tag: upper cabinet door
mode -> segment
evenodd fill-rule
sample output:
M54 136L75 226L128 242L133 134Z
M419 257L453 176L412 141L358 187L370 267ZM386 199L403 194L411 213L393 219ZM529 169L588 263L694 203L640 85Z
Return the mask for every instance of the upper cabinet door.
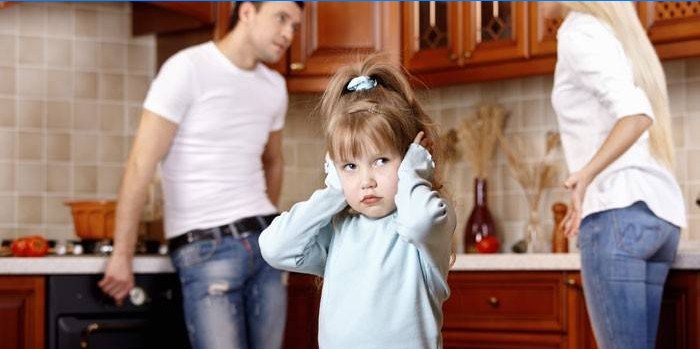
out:
M456 67L460 64L461 50L460 33L462 29L461 12L462 3L458 2L426 1L414 1L410 2L402 2L403 18L402 24L403 28L403 63L410 72L418 72Z
M526 4L522 2L490 1L481 1L479 2L469 2L464 4L465 31L464 50L462 54L467 64L492 62L509 60L527 57Z
M647 31L652 42L656 44L700 38L700 2L694 1L672 2L641 2L637 4L641 21Z
M529 44L530 44L529 51L531 56L543 56L556 54L557 46L556 36L559 27L563 21L564 17L563 13L545 13L538 2L528 2Z
M388 2L306 2L304 10L304 17L299 31L296 35L290 50L289 72L288 77L327 77L333 74L338 68L363 56L378 51L386 51L393 54L392 60L398 62L399 43L399 34L396 29L399 25L399 4Z

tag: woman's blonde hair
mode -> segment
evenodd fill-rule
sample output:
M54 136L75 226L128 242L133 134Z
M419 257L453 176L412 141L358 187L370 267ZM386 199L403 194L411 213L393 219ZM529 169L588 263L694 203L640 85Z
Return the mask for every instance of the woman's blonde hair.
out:
M615 35L621 43L632 66L636 85L643 89L650 100L654 114L655 121L649 130L651 154L659 161L672 169L675 156L671 130L671 119L665 75L659 59L637 15L632 2L606 2L592 1L590 2L561 2L564 6L574 11L590 14L607 24L613 29Z
M433 142L431 151L437 164L436 152L439 148L435 124L420 105L407 79L400 68L387 62L383 55L372 55L358 63L346 66L337 71L330 81L323 95L317 110L324 123L326 146L330 156L335 161L340 161L376 150L392 150L403 156L419 132L423 131L426 137ZM368 89L352 91L347 88L351 80L360 76L367 77L369 81L376 81L376 86Z

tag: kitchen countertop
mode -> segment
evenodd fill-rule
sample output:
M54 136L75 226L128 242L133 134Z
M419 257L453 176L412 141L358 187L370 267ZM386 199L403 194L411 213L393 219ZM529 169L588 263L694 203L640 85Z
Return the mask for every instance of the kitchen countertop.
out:
M580 270L580 257L578 253L556 254L545 254L493 254L489 255L467 254L459 254L452 268L453 271L553 271ZM26 258L6 257L0 258L0 275L22 275L65 274L101 274L104 270L108 258L97 256L51 256L49 257ZM168 256L136 256L134 262L134 273L166 273L174 271ZM700 270L700 249L695 248L689 249L681 248L672 268L683 270Z

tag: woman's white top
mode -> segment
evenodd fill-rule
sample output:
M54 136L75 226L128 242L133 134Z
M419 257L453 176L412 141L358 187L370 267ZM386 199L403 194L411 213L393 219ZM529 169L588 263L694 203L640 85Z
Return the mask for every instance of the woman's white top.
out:
M632 68L621 44L614 34L611 28L591 15L571 11L558 30L558 55L552 94L552 105L557 115L565 157L570 172L577 172L588 163L603 143L618 120L622 117L643 114L654 120L654 115L651 104L644 90L635 85ZM593 213L609 209L626 207L638 201L644 201L655 215L679 227L686 227L685 206L681 191L672 173L650 154L649 133L645 133L622 155L599 174L588 187L583 204L583 217Z

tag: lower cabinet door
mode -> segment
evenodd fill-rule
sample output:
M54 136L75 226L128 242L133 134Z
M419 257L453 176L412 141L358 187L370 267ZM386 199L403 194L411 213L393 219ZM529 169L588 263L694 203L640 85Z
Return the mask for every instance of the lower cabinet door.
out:
M446 349L563 349L567 348L565 339L563 335L551 334L535 334L492 332L481 332L443 331L443 347Z

